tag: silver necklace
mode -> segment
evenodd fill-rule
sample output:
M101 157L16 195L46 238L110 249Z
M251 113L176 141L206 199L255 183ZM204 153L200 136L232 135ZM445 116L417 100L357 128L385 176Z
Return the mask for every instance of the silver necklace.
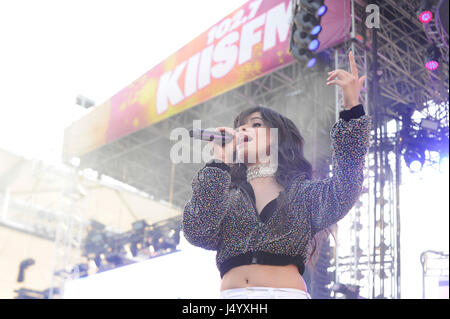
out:
M264 164L258 164L247 168L247 183L251 180L256 178L263 177L275 176L277 170L277 166L270 165Z

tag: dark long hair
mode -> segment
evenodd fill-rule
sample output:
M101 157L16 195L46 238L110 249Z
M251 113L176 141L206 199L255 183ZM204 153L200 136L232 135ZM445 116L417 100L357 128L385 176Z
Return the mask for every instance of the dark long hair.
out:
M295 124L289 119L275 111L262 105L258 105L247 109L238 114L234 121L234 128L237 128L245 123L250 114L257 112L261 114L265 126L278 129L278 166L275 178L278 184L283 186L284 190L281 194L277 206L282 215L282 222L278 226L278 233L284 229L284 225L286 221L286 209L284 209L287 204L286 195L294 179L298 177L305 179L312 179L312 165L304 158L304 140ZM231 165L231 180L234 186L246 184L246 165L241 163ZM314 245L308 261L310 263L316 248L316 239L313 237Z

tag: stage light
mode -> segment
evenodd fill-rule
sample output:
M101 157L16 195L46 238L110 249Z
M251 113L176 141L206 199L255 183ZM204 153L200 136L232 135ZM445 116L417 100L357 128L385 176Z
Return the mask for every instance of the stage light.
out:
M433 18L432 7L432 1L428 0L422 0L420 4L419 8L417 12L418 17L421 22L425 24L430 22Z
M415 172L419 172L422 168L422 164L420 160L419 159L415 159L413 160L412 160L410 164L409 165L409 166L411 170L411 171Z
M306 32L312 29L318 25L320 24L320 20L316 18L307 11L301 10L303 11L301 11L295 15L294 22L295 23L297 28L302 30Z
M310 68L314 67L315 63L316 65L317 59L318 58L314 57L312 58L311 58L307 64L307 67Z
M304 63L308 63L308 66L312 62L312 66L315 64L316 60L312 61L311 60L314 56L311 52L316 51L321 43L309 34L305 32L300 32L302 31L298 30L294 34L294 41L299 47L294 49L297 51L295 52L298 58L298 60Z
M309 44L314 38L310 35L307 33L300 30L296 30L293 37L295 44L297 44L299 48L305 48L310 45Z
M439 63L437 61L433 60L432 61L428 61L426 64L426 68L431 71L432 71L436 70L439 66Z
M296 15L294 21L298 29L294 32L294 42L301 47L306 47L306 45L311 52L317 50L320 44L319 39L318 41L317 36L320 32L322 28L320 25L320 21L307 12L306 11L302 11Z
M328 6L324 5L324 0L301 0L301 7L311 12L320 17L324 15L327 11L327 7Z
M419 19L423 24L428 23L433 19L433 15L431 11L423 11L421 14L420 12Z
M322 30L321 21L321 17L327 12L327 8L324 4L324 0L301 0L300 6L296 6L293 21L293 25L291 33L290 51L295 60L309 68L314 67L317 63L317 59L313 53L319 49L320 45L318 37Z
M313 57L313 55L308 49L295 47L293 49L292 47L291 53L295 59L299 62L303 64L308 63Z
M410 145L406 147L404 154L404 159L407 165L413 173L419 172L422 168L425 161L425 154L423 149L417 146L411 145Z
M327 6L325 5L323 5L318 9L317 14L320 18L321 17L326 14L327 10Z
M315 26L312 30L311 33L312 36L317 36L322 30L322 26L320 25Z
M315 40L312 40L308 47L310 51L315 51L319 48L320 44L319 40L317 39L313 39Z
M439 66L439 60L441 55L439 50L435 45L431 45L427 47L425 62L425 65L428 70L432 71L436 70Z
M316 64L317 60L313 55L308 49L303 49L293 48L293 50L291 53L295 59L299 62L303 64L306 64L308 68L312 68Z

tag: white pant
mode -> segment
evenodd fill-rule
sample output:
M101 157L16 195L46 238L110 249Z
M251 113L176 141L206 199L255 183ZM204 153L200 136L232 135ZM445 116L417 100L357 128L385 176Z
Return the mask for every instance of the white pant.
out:
M220 292L220 298L223 299L311 299L311 296L306 292L300 289L286 288L260 287L246 287L244 288L227 289Z

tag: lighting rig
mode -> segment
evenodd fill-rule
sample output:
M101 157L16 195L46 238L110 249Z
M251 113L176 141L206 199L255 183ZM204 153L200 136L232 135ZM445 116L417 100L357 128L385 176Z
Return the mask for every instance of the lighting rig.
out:
M317 61L316 53L320 46L320 42L318 38L322 30L321 21L322 17L327 13L327 6L324 4L325 0L293 0L293 19L291 27L290 51L295 60L297 60L301 65L305 65L309 68L313 68Z
M91 220L91 226L84 241L83 256L95 262L99 272L122 266L154 257L177 251L177 247L180 240L180 223L179 218L173 218L149 225L145 220L139 220L133 223L131 230L123 233L115 233L108 230L104 226L97 222Z

